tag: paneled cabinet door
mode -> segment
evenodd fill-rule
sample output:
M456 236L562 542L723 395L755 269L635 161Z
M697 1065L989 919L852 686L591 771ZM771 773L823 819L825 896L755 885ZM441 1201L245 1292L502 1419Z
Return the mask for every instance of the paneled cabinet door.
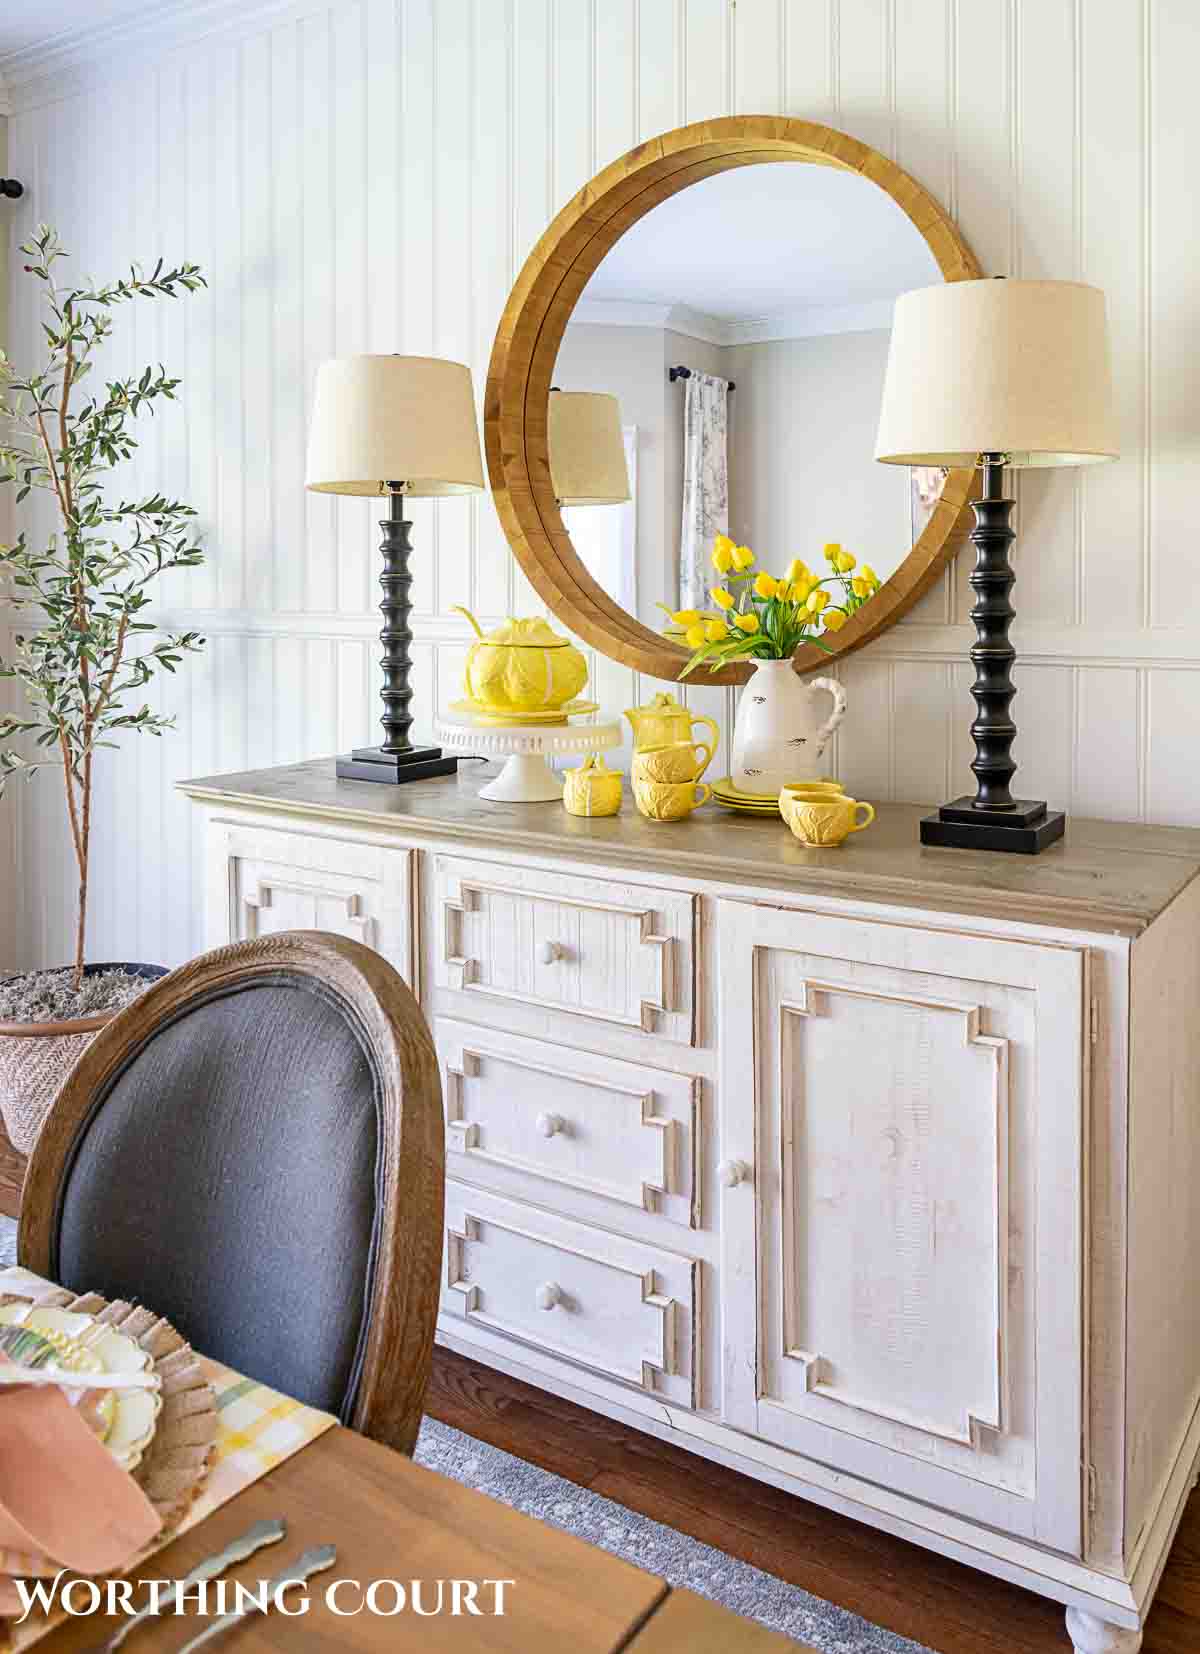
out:
M384 955L410 985L414 982L412 899L412 852L403 848L384 847L216 821L209 827L209 946L296 929L319 929L354 938Z
M1064 1552L1081 1554L1083 1014L1087 959L1083 950L724 902L719 913L722 1164L739 1172L722 1178L723 1415L728 1422L788 1449ZM755 1084L745 1083L752 1050Z

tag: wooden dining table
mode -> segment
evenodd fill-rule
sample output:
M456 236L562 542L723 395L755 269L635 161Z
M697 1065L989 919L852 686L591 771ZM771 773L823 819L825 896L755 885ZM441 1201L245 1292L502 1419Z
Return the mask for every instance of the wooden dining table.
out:
M282 1517L288 1523L287 1539L229 1571L225 1578L253 1587L311 1546L336 1545L336 1566L311 1580L307 1614L254 1614L217 1644L243 1654L325 1654L331 1650L385 1650L395 1654L607 1654L784 1654L808 1648L579 1540L339 1426L317 1438L134 1570L133 1579L178 1579L259 1520ZM422 1581L422 1607L437 1603L437 1581L474 1581L479 1614L453 1612L453 1588L443 1587L443 1611L432 1615L372 1613L361 1604L372 1581L400 1581L411 1604L411 1581ZM122 1625L123 1618L98 1613L68 1620L35 1645L39 1654L93 1650ZM194 1601L185 1616L164 1616L133 1630L123 1649L171 1654L204 1628ZM389 1610L400 1600L393 1587L379 1587L375 1602ZM341 1616L325 1600L330 1582L351 1581L333 1596ZM494 1613L496 1580L505 1580L502 1615ZM459 1591L460 1610L470 1593Z

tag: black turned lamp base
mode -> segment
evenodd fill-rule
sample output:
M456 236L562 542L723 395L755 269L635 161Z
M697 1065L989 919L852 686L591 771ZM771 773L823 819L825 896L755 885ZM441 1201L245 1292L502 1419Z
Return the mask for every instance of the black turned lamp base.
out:
M1037 854L1064 835L1066 821L1065 812L1047 810L1045 803L1018 799L1013 809L1001 811L976 808L972 797L964 796L940 808L936 815L925 816L920 823L920 840L923 845L1027 854Z
M339 756L336 761L337 778L393 784L398 784L456 774L458 760L456 756L443 754L442 749L436 746L414 747L399 753L389 753L378 747L353 750L349 756Z

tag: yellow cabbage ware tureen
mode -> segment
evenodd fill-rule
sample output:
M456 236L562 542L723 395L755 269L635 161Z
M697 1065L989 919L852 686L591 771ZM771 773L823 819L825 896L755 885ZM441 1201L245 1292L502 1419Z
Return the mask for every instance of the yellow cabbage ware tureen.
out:
M585 685L588 670L585 656L568 638L555 633L544 618L508 619L486 637L472 613L460 606L454 607L469 620L479 639L469 650L465 671L466 694L479 710L490 715L552 713L567 706Z

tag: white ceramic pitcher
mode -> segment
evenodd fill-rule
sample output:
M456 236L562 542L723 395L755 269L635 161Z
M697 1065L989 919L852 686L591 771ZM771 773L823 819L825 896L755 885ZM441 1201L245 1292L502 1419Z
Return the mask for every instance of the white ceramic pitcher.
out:
M776 795L789 782L818 779L822 773L820 762L829 740L847 712L847 694L838 682L827 677L801 678L793 671L790 660L761 660L756 662L754 676L740 694L733 737L730 775L735 786L747 792ZM832 710L822 722L820 692L832 696Z

